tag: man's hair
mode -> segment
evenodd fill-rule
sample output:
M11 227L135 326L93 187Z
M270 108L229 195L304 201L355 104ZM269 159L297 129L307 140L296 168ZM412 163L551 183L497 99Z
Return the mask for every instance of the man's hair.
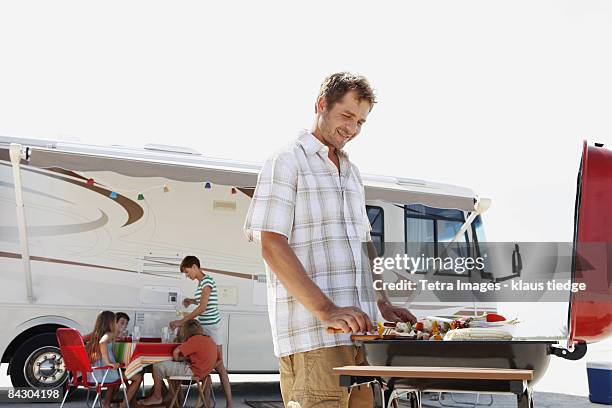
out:
M118 312L116 313L115 314L117 323L121 318L122 318L126 319L129 323L130 319L127 313L122 312Z
M348 92L355 91L359 101L366 100L370 105L370 111L376 102L376 96L374 91L365 77L360 75L347 72L337 72L326 77L321 85L317 101L321 96L325 97L328 110L332 108L336 102L340 101ZM317 104L315 104L315 114L317 111Z
M198 268L200 268L200 263L199 259L195 256L190 255L185 257L182 261L180 265L180 269L182 272L184 268L189 268L193 266L193 265L197 265Z

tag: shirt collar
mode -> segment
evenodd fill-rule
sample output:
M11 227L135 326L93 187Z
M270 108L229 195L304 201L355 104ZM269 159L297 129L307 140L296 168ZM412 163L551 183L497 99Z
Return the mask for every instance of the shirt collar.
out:
M304 150L307 155L312 155L321 152L328 153L328 147L324 144L311 133L305 129L300 131L297 141L301 144ZM348 158L348 154L342 149L337 149L336 151L339 157Z

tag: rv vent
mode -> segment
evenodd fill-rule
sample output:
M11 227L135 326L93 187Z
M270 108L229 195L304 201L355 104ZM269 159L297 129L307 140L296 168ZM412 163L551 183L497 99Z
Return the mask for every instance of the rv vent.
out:
M176 153L194 155L201 155L201 153L193 148L178 146L167 145L157 144L146 144L144 147L145 150L149 150L156 151Z
M236 211L236 202L234 201L228 201L214 200L213 203L213 210L215 211L219 210L220 211Z
M260 275L256 275L256 279L258 283L266 283L267 279L265 274L258 274Z
M148 254L142 258L142 273L164 276L180 276L181 273L179 269L182 257L178 256L163 256Z

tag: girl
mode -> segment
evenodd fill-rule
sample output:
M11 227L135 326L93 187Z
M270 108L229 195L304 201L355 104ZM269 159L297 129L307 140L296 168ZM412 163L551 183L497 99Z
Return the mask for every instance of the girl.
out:
M118 369L120 365L115 360L112 349L112 342L117 334L116 319L116 315L110 311L103 311L97 317L94 329L91 334L91 338L86 347L87 353L93 367L100 366L112 366L112 369L104 370L94 370L93 373L88 373L88 381L92 383L102 383L107 384L120 380ZM136 374L131 378L131 382L126 391L128 400L132 399L142 380L142 374ZM111 387L107 391L102 402L103 408L110 408L110 402L115 390ZM121 374L127 385L128 381L124 374ZM123 407L128 406L124 400L121 405Z

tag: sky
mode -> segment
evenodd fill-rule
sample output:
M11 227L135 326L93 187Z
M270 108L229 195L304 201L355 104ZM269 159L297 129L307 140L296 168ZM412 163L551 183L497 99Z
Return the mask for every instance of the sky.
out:
M206 155L259 162L296 135L299 129L312 125L314 102L323 76L343 69L366 75L376 89L379 100L358 138L346 147L361 172L430 180L469 187L493 202L484 219L490 241L571 241L575 185L583 139L612 145L612 3L601 1L486 1L386 2L376 4L364 1L255 2L63 1L24 1L0 2L0 135L133 146L155 143L193 147Z
M259 162L312 124L314 104L321 80L330 73L346 70L366 75L377 91L378 101L359 137L346 148L363 173L384 174L467 186L493 202L484 219L489 241L571 241L576 180L583 140L612 145L612 3L603 1L437 1L419 2L323 1L293 2L271 1L182 2L140 1L22 1L0 1L0 135L110 145L143 146L147 143L189 146L209 156ZM565 378L568 371L584 373L584 362L578 368L554 359L554 370L540 384L539 389L586 393L585 375ZM600 355L610 355L610 344Z

